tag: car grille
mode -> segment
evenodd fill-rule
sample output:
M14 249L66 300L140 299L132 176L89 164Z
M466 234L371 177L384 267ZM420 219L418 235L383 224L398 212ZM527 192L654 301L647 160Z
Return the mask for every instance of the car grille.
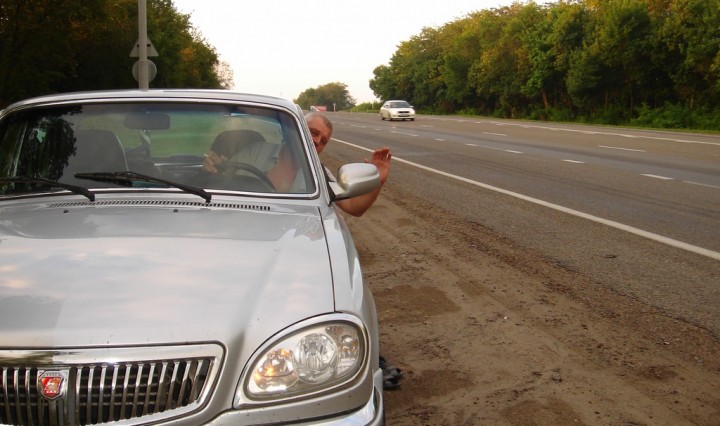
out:
M144 422L186 414L202 407L216 378L222 350L212 345L204 345L192 349L192 354L185 348L177 348L179 357L169 357L170 348L130 349L106 349L76 353L11 351L10 356L0 350L0 423L6 425L45 425L52 426L101 424L122 421L126 424L133 424L133 419ZM116 361L119 355L131 355L128 360ZM152 353L159 349L163 357L153 357ZM107 361L98 361L97 355L105 355ZM44 384L47 379L57 378L54 383ZM80 363L74 363L73 358L79 358ZM205 352L206 356L198 356L200 352ZM94 358L97 362L85 362ZM53 359L49 364L45 359Z

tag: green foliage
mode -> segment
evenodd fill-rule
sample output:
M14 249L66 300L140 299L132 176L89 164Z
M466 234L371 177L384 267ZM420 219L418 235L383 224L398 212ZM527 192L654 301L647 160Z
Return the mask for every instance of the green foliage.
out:
M309 110L311 106L325 106L329 111L336 110L350 110L355 106L356 102L350 95L347 89L347 85L339 82L334 82L303 91L294 102L298 104L304 109Z
M642 127L681 129L716 130L720 129L720 108L711 109L705 108L698 110L693 110L686 106L670 104L669 103L659 108L651 108L646 105L641 105L638 109L638 117L632 120L631 124Z
M351 110L351 112L372 112L379 113L379 109L382 104L381 102L366 102L355 105Z
M501 117L619 124L640 123L671 127L683 126L720 129L712 113L720 108L720 4L716 0L562 0L555 3L516 3L507 7L478 11L438 28L423 28L419 34L400 44L388 64L376 67L369 86L379 99L399 98L407 99L420 109L444 113L475 113Z
M128 56L138 37L138 0L1 0L0 5L0 107L20 99L43 94L82 90L134 88L138 85L130 72L136 59ZM157 65L157 77L150 83L151 87L219 88L228 84L227 72L220 77L217 53L190 25L189 16L177 12L171 0L147 0L148 35L161 56L149 58Z

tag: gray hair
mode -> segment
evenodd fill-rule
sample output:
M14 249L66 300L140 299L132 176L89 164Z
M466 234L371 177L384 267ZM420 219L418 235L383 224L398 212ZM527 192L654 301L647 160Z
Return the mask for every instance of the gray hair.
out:
M332 131L333 131L333 126L331 121L324 115L320 113L316 112L308 112L304 117L306 121L309 121L317 117L319 117L328 128Z

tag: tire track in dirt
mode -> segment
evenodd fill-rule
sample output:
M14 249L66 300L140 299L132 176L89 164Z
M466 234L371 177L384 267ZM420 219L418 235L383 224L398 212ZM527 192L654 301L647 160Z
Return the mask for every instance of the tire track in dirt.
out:
M388 186L375 206L361 218L348 218L361 258L365 279L375 295L381 327L381 353L407 373L399 390L385 392L387 422L391 425L561 424L636 424L640 425L715 424L720 411L718 342L706 333L606 289L583 276L529 250L520 248L476 223L471 223L410 194L395 192ZM697 347L683 349L661 336L682 336L697 343Z

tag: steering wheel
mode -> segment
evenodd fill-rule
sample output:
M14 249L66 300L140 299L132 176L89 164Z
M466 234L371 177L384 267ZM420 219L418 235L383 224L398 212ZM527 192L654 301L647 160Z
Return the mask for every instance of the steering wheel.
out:
M242 162L229 161L227 162L219 163L214 166L218 169L218 174L209 175L212 181L215 176L220 179L229 180L241 179L250 176L261 182L263 190L270 190L266 192L277 192L272 182L263 171L252 165ZM234 189L238 187L243 187L240 185L233 185L233 187L227 189ZM241 173L243 172L248 172L245 174Z

